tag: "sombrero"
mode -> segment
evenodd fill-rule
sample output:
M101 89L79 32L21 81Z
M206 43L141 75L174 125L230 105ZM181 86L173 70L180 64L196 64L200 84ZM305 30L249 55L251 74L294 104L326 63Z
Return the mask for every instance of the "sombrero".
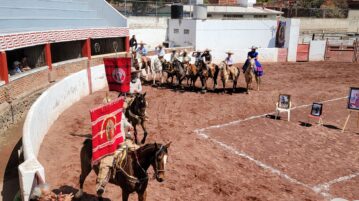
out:
M148 45L142 41L138 44L143 45Z
M156 47L164 47L162 46L164 45L160 44Z
M204 52L208 51L209 52L212 50L208 48L207 47L204 51Z
M131 67L131 74L134 73L139 73L140 71L141 70L136 70L136 68L135 67Z
M231 51L227 51L224 53L229 54L235 54Z
M254 46L252 46L251 49L258 49L258 47Z

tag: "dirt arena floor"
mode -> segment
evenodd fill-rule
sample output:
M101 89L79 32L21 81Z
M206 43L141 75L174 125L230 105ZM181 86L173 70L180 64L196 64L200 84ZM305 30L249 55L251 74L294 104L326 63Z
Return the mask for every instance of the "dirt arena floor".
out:
M348 114L346 105L349 86L359 86L359 65L348 63L319 63L288 63L266 64L261 90L245 94L243 88L234 94L209 92L205 94L187 91L181 92L166 88L144 87L149 103L148 113L150 117L148 124L149 135L148 142L166 143L172 140L165 180L162 184L151 178L148 189L148 200L163 201L201 201L205 200L238 201L244 200L253 201L294 201L298 200L311 201L329 200L338 197L352 200L359 199L359 140L358 113L352 116L344 133L340 131ZM42 144L39 157L40 162L45 166L47 181L54 189L66 192L76 192L79 187L80 161L79 154L83 140L91 134L89 109L101 104L105 95L105 89L83 99L64 112L49 131ZM280 93L292 95L291 121L287 122L287 114L281 114L281 119L275 120L272 115ZM312 120L310 125L305 125L312 103L324 100L323 113L324 126L319 126ZM84 191L88 194L82 200L95 200L95 174L91 173L85 183ZM109 184L104 195L108 200L120 200L121 192L120 187ZM241 73L239 86L244 88L244 77ZM131 195L130 201L137 200L137 195ZM111 93L111 97L116 97L116 93ZM153 175L152 167L149 174Z

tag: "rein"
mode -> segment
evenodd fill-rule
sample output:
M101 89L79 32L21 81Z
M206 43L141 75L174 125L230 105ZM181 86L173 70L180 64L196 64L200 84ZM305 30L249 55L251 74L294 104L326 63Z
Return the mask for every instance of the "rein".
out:
M128 177L129 182L134 183L142 183L148 180L148 174L144 168L141 165L139 161L138 156L136 150L134 152L136 160L137 165L138 165L143 172L144 174L145 172L145 177L140 179L134 176L129 174L120 166L118 171L121 171L127 177ZM153 176L158 177L159 172L165 172L165 170L163 169L158 169L158 165L157 158L159 154L163 151L164 147L162 144L160 148L151 159L155 161L155 175ZM128 157L127 155L126 157Z

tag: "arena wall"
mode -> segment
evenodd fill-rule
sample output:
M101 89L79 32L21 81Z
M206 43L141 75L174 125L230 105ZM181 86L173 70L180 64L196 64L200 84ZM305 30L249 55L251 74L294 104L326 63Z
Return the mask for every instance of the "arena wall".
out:
M19 170L21 189L21 193L24 200L28 200L32 188L36 180L34 180L36 174L39 174L42 180L45 181L45 174L44 169L37 159L37 157L42 141L48 130L61 113L73 104L90 93L87 72L86 70L82 70L70 75L49 88L40 96L30 109L26 118L23 130L23 145L25 162L19 166ZM104 88L107 84L105 73L103 65L101 65L91 68L91 74L93 85L93 91L94 91ZM53 111L50 113L47 111Z
M325 52L326 46L326 41L324 40L315 40L310 42L309 57L309 61L324 61Z

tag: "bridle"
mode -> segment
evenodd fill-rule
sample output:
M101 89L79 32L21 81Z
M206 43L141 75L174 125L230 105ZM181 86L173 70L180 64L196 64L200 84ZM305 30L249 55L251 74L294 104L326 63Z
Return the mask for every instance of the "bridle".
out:
M163 169L158 169L158 163L157 159L159 154L163 151L164 147L165 146L161 145L160 149L156 152L154 157L156 158L154 158L155 162L155 177L158 178L158 174L161 172L165 172L165 170Z

